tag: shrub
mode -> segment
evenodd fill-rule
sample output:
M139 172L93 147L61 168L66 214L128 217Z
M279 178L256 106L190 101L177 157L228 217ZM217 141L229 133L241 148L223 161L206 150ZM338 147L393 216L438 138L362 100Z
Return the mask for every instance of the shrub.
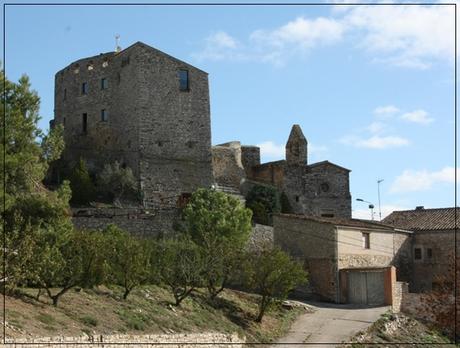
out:
M268 225L272 225L272 217L274 213L279 213L281 210L280 200L278 192L274 187L259 185L254 185L248 193L246 197L246 203L247 207L253 211L253 220L257 223Z
M103 194L107 194L111 196L111 197L114 202L118 202L127 194L133 194L137 192L137 183L131 169L127 167L125 168L121 167L117 161L112 164L106 164L101 172L98 177L98 184Z
M273 249L265 248L258 252L248 255L244 266L245 280L247 286L256 293L261 295L259 306L259 312L256 321L261 322L266 310L276 301L281 301L285 299L290 291L299 285L306 282L307 276L300 263L293 260L284 252L277 248Z
M79 162L75 165L70 174L70 185L72 193L71 203L75 204L84 205L90 202L95 199L96 190L90 176L84 160L80 158Z
M251 211L243 206L239 200L227 194L213 190L199 189L192 196L184 211L185 229L189 236L200 248L202 253L203 277L206 286L212 298L222 291L227 283L233 270L237 265L236 261L239 253L244 247L249 237L251 230Z

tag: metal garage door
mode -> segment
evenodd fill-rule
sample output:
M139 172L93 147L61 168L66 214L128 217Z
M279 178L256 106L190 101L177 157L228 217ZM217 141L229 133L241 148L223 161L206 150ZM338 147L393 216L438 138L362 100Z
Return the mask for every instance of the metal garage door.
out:
M384 287L384 271L378 271L368 272L363 271L359 272L348 272L348 302L356 304L381 305L385 304Z

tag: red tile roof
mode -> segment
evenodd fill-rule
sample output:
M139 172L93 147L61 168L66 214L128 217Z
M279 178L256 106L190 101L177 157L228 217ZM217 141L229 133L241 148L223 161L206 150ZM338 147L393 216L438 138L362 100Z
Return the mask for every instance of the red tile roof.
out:
M397 228L412 230L447 230L455 228L455 208L437 208L433 209L420 209L401 211L395 211L382 220L383 223L394 226Z

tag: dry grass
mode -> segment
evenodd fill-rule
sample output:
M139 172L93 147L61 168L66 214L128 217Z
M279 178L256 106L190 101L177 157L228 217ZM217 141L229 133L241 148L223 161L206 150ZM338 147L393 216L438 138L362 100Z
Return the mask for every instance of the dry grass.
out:
M93 335L125 333L136 334L194 332L203 332L207 331L237 333L241 336L246 336L247 342L270 342L286 333L291 323L303 311L298 308L290 310L276 308L268 313L261 324L253 322L257 312L257 296L234 290L226 290L214 301L209 300L205 291L198 291L184 301L180 307L171 306L172 297L167 289L155 286L147 286L134 290L125 302L121 298L122 290L117 287L103 287L93 290L72 290L63 296L57 308L52 306L48 298L42 295L39 301L33 298L38 291L34 289L21 289L22 296L6 298L7 337L33 337L63 335L68 336L78 336L84 333Z

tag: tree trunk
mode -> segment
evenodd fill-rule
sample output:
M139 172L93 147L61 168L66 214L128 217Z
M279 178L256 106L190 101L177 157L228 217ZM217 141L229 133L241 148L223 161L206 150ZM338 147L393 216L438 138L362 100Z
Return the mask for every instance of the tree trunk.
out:
M128 295L129 295L129 294L131 290L127 288L125 288L125 291L123 295L123 300L126 300Z
M41 294L42 289L40 287L36 296L36 299L38 302Z
M267 306L269 301L267 300L266 296L262 296L261 302L259 306L259 313L256 319L256 322L260 323L262 320Z

